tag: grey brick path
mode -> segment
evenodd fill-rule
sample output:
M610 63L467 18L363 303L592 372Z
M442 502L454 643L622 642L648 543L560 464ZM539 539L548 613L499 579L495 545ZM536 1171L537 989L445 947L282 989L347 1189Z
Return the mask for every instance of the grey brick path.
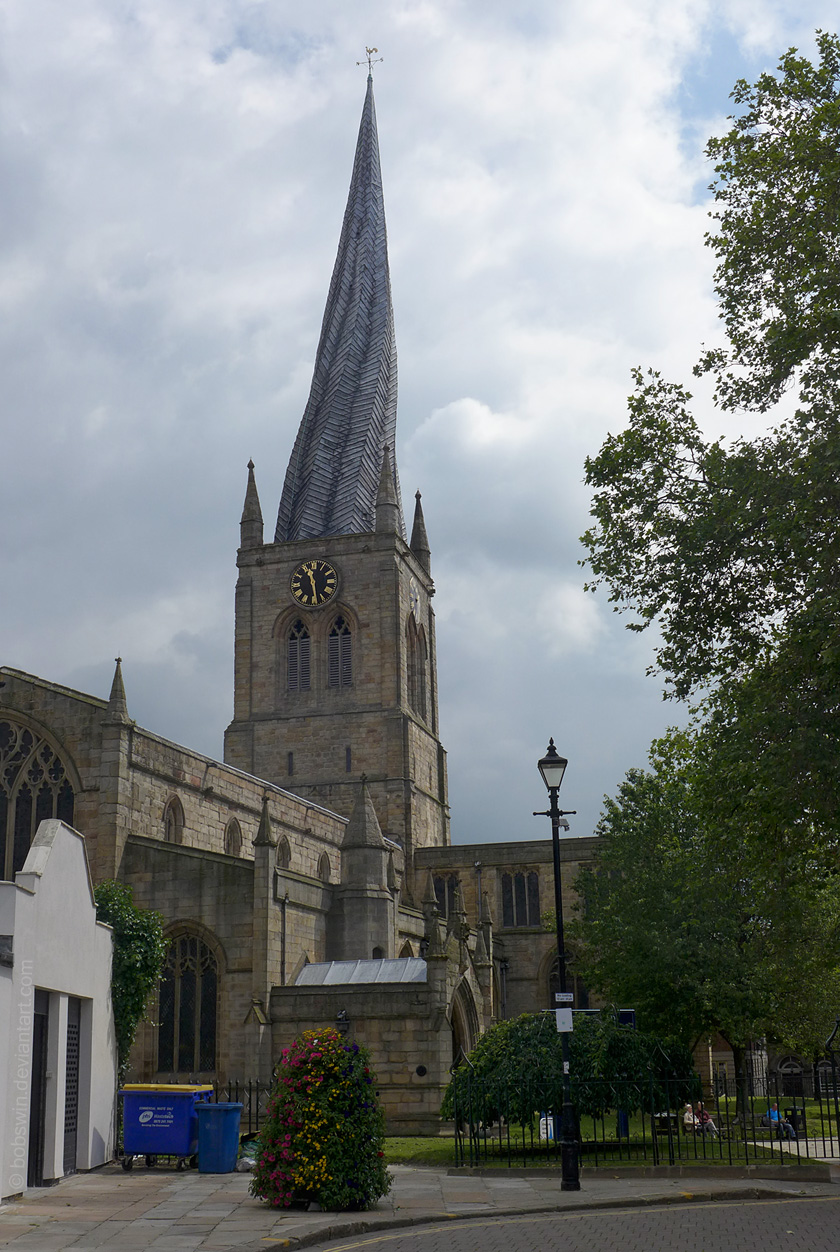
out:
M654 1249L673 1245L651 1243L649 1221L678 1219L687 1199L695 1198L686 1211L687 1250L737 1252L733 1244L710 1241L724 1208L702 1203L704 1199L764 1200L775 1200L779 1215L806 1210L793 1199L808 1197L815 1213L831 1211L834 1243L824 1245L817 1240L818 1217L804 1244L787 1234L746 1245L760 1249L839 1248L840 1240L840 1175L833 1182L831 1169L823 1166L821 1182L814 1171L785 1170L783 1178L633 1176L626 1172L585 1174L580 1193L561 1192L557 1173L545 1170L520 1173L502 1170L489 1175L451 1174L444 1171L402 1166L393 1168L394 1189L374 1212L354 1214L274 1210L248 1196L249 1174L206 1175L163 1168L126 1173L112 1165L96 1173L71 1177L53 1188L32 1191L23 1200L0 1207L0 1248L14 1252L66 1252L70 1249L152 1249L156 1252L257 1252L279 1247L313 1246L331 1239L349 1247L364 1235L365 1246L397 1252L400 1228L428 1222L443 1227L438 1235L424 1230L423 1239L410 1245L421 1252L453 1251L463 1235L463 1249L551 1250L543 1235L559 1221L558 1215L541 1224L532 1217L501 1230L497 1218L550 1212L563 1215L562 1227L569 1239L589 1237L579 1219L584 1210L600 1222L602 1244L563 1242L564 1252L587 1248ZM629 1207L641 1233L637 1244L614 1240L616 1209ZM708 1229L696 1225L699 1213L707 1214ZM482 1225L467 1220L480 1214ZM667 1214L651 1206L669 1206ZM622 1213L621 1230L629 1229ZM388 1231L386 1242L375 1236ZM748 1212L760 1214L753 1203Z

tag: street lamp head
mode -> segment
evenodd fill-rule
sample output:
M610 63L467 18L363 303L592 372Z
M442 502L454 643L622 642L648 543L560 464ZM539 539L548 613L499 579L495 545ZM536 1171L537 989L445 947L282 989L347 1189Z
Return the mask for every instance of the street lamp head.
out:
M538 769L548 790L559 789L567 766L568 761L557 753L552 737L546 753L538 762Z

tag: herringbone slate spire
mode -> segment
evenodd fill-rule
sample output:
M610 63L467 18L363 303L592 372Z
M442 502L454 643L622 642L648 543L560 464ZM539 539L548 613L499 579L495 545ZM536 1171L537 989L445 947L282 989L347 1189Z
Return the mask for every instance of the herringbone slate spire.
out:
M332 535L372 532L375 528L375 509L384 447L394 447L397 397L397 362L389 274L386 231L372 80L369 76L350 189L320 337L310 395L287 470L279 511L275 538L277 542ZM405 537L404 518L399 504L399 531ZM399 503L399 482L394 464L394 485Z

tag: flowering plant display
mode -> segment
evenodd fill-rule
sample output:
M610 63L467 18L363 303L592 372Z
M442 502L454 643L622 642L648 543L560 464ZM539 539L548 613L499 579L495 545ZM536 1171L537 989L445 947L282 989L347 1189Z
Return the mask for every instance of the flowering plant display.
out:
M278 1207L287 1207L297 1200L316 1200L325 1210L369 1209L391 1188L384 1158L384 1121L366 1048L347 1041L332 1028L306 1032L284 1051L276 1068L276 1082L268 1104L267 1117L260 1134L258 1155L251 1183L251 1193Z

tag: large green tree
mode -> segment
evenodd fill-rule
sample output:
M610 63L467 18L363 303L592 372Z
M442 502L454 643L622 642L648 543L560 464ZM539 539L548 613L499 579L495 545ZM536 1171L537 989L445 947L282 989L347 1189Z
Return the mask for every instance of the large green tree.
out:
M709 756L705 728L693 733L675 732L653 745L649 771L630 770L614 799L608 799L597 832L602 840L593 869L585 871L577 883L584 907L572 927L578 962L589 984L603 995L636 1007L642 1028L675 1034L691 1046L702 1036L719 1030L738 1056L750 1041L767 1035L778 1045L815 1054L828 1034L840 991L840 882L837 874L782 830L769 857L759 841L742 838L740 846L728 848L707 808Z
M716 822L721 829L743 828L759 837L793 823L805 844L836 853L840 840L840 512L840 39L819 31L817 64L791 50L780 61L777 74L763 74L754 85L738 82L732 97L741 110L727 133L707 146L715 167L715 229L707 238L718 260L715 281L727 346L706 351L694 372L712 374L720 408L765 411L788 389L796 397L792 412L761 438L704 439L685 386L637 370L627 426L586 463L587 481L593 488L593 525L584 536L593 576L590 587L605 584L616 609L633 613L630 629L658 628L655 658L669 696L707 696L708 744L717 756Z
M819 57L817 65L791 48L780 60L777 74L763 73L753 85L740 79L731 96L739 110L728 133L709 142L706 153L715 165L715 218L719 227L707 237L718 261L715 283L728 345L705 353L696 372L712 371L718 381L718 397L723 407L767 410L793 381L800 383L804 399L818 417L821 407L836 409L840 336L840 41L836 35L818 30L816 40Z

